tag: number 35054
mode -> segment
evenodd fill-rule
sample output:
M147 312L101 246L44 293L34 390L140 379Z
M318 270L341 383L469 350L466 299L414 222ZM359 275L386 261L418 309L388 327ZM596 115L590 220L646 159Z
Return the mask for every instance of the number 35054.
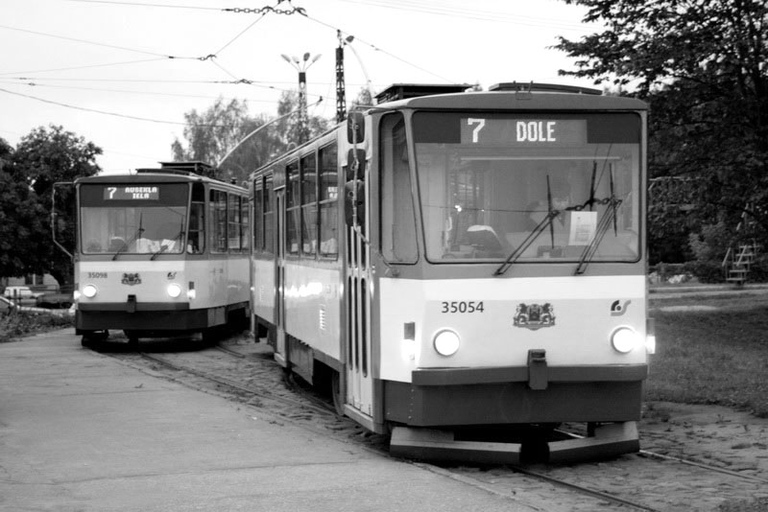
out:
M484 306L483 301L443 301L441 304L441 313L480 313L484 312Z

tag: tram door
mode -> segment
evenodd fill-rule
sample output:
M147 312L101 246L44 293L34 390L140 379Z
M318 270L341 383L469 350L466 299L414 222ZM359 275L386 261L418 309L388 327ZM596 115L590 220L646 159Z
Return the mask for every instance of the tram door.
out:
M276 224L275 229L276 244L275 253L275 303L274 307L275 315L276 341L275 348L275 359L281 366L286 367L288 363L286 355L285 294L285 244L286 240L285 223L286 216L285 207L285 188L281 188L275 191Z
M365 238L368 231L367 226L370 218L369 209L367 180L356 191L365 198L361 205L365 212L361 217L362 223L346 227L346 287L345 300L347 337L345 350L346 354L346 396L347 412L354 415L363 422L372 422L373 412L373 387L370 320L371 314L371 296L372 284L370 264L370 248ZM349 412L349 406L355 410Z

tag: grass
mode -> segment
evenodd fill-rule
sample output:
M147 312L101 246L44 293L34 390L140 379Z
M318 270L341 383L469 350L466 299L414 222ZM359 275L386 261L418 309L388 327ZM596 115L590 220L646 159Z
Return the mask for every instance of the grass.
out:
M73 326L73 318L69 317L64 317L42 313L18 312L19 313L0 314L0 343L10 342L27 335Z
M710 310L692 309L688 311L651 311L656 321L657 353L652 357L650 373L646 388L646 400L699 404L715 404L748 411L760 417L768 417L768 343L768 290L764 295L731 294L717 297L684 297L668 301L652 300L651 308L668 305L717 308Z

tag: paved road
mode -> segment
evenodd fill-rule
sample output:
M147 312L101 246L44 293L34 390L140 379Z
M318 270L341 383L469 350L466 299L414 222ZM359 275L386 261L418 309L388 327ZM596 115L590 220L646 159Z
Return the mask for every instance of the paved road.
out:
M385 458L358 447L278 422L248 407L185 387L82 348L71 329L28 338L18 342L0 344L0 511L102 512L107 511L355 511L503 511L532 510L519 495L505 498L412 464Z

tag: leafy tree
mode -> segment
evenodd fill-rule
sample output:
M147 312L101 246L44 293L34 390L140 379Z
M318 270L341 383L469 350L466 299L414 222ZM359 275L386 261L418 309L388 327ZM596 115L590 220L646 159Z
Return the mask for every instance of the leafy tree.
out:
M2 240L11 242L9 247L2 247L2 274L10 276L48 272L61 284L71 284L73 280L73 266L70 258L53 245L50 220L52 208L52 192L55 182L70 182L77 178L96 174L100 169L94 158L103 152L100 148L60 126L51 125L47 128L39 127L23 137L10 156L10 165L4 166L0 176L4 180L0 202L5 208L6 201L17 202L13 209L4 212L10 225L19 231L12 237L3 236ZM74 248L74 203L69 201L68 207L61 212L60 224L64 229L58 232L57 239L61 238L65 246Z
M576 41L560 38L557 48L576 58L577 71L561 71L561 74L594 79L595 83L610 82L649 102L651 107L649 167L652 178L664 177L684 186L667 191L677 203L690 205L685 215L669 216L665 204L651 196L651 233L670 229L679 234L697 226L722 222L731 229L733 238L752 236L765 240L768 233L768 4L763 0L664 0L656 2L639 2L635 0L563 0L569 4L579 4L589 7L584 22L603 22L604 30ZM745 217L754 228L751 233L735 233L735 228ZM668 224L659 226L661 219Z
M185 115L184 137L188 143L186 147L177 138L172 145L172 151L175 161L196 160L216 165L223 160L219 179L241 182L246 181L251 172L291 146L292 141L297 140L297 117L288 115L298 107L297 92L288 91L283 93L278 104L277 118L286 117L269 125L273 120L265 113L251 118L248 113L247 102L234 99L226 103L221 97L207 110L201 114L194 109ZM326 130L328 126L327 120L312 115L309 119L310 134L314 136Z
M14 180L13 163L13 148L4 140L0 138L0 276L20 276L27 272L26 260L28 255L33 254L34 245L33 234L39 231L40 219L43 215L42 209L32 197L32 193L27 185L22 181Z

